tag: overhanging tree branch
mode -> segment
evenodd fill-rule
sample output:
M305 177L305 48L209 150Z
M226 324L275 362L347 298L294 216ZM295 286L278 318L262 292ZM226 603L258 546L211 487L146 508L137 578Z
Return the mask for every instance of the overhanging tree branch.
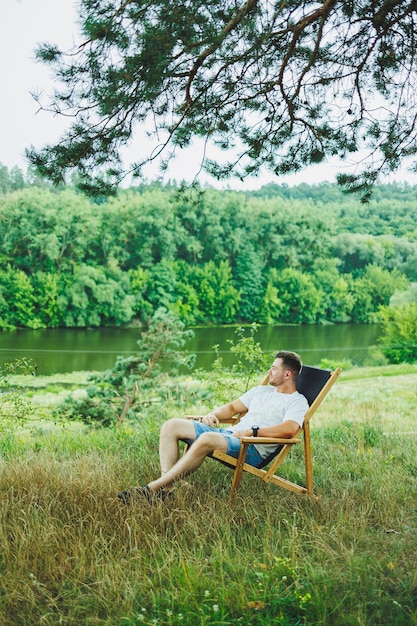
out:
M27 151L30 160L39 172L55 182L65 181L66 173L76 168L87 191L110 191L129 171L138 174L146 163L163 157L168 149L187 146L195 136L223 147L227 162L214 162L204 157L203 167L217 177L250 176L266 166L279 176L334 156L356 158L355 186L369 187L369 182L382 173L395 169L406 158L416 159L417 138L413 111L417 108L416 44L415 40L417 7L416 0L326 0L322 2L250 0L238 6L234 0L184 0L174 3L169 0L123 1L117 5L101 0L82 0L84 43L65 55L49 44L39 47L38 58L51 64L61 86L49 103L39 101L42 108L75 118L73 124L57 144ZM156 147L149 154L141 154L133 165L124 165L121 154L127 141L134 142L139 126L155 136ZM228 159L227 146L233 147Z
M186 85L185 102L190 103L192 102L191 91L191 85L199 69L207 58L213 54L220 46L229 33L239 25L248 13L252 11L258 4L258 0L249 0L228 23L222 30L217 40L201 53L195 62L189 74L189 78Z

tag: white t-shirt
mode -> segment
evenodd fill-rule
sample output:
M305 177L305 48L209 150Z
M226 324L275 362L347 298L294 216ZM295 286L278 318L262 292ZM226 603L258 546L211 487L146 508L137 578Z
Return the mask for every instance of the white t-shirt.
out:
M234 431L245 429L249 429L254 425L261 427L277 425L289 420L295 421L301 428L303 423L304 417L308 409L308 403L306 398L297 391L290 394L280 393L275 387L271 386L261 385L251 389L239 398L248 410L245 416L235 425L230 428ZM256 444L255 447L264 459L273 452L277 446L269 445Z

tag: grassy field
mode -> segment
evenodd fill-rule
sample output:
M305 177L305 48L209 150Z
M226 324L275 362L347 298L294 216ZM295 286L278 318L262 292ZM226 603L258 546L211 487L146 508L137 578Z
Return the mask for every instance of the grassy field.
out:
M382 368L349 370L342 375L314 418L313 440L317 501L293 495L245 475L234 505L229 504L230 471L207 459L198 472L177 486L174 499L166 504L124 506L115 498L119 489L146 482L158 473L158 434L162 416L143 419L137 426L115 430L98 430L60 425L52 429L39 423L29 434L25 431L3 432L0 442L0 625L95 625L126 626L142 624L227 625L315 625L408 626L417 624L417 445L416 408L417 366L392 366ZM59 394L59 380L33 384L32 399L41 406ZM302 480L301 454L297 449L283 467L283 475ZM174 405L160 411L166 416L174 415Z

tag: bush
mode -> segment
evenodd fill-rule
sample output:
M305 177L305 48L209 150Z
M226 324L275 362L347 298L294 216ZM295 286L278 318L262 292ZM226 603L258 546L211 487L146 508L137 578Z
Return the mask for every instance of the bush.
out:
M403 362L410 363L417 361L417 302L413 302L399 307L384 307L380 313L383 333L380 340L381 344L381 350L390 363L398 364Z
M135 417L135 410L139 404L148 404L154 400L144 393L151 390L156 394L161 390L160 378L162 372L170 368L171 373L177 372L180 365L190 367L194 358L181 350L192 333L171 313L159 308L148 326L142 333L137 343L138 349L134 355L126 357L118 357L113 368L90 378L91 385L87 389L85 395L70 394L57 409L56 414L73 419L80 419L89 423L98 423L105 426L125 421L126 419Z
M264 353L259 342L255 342L255 335L259 326L255 323L247 327L237 327L235 331L236 340L232 339L226 340L230 347L230 351L235 357L235 361L231 368L226 368L220 355L218 345L213 346L216 358L210 371L199 370L194 374L206 383L208 388L217 397L217 402L224 403L229 402L232 395L237 396L243 394L251 387L260 383L261 377L264 377L272 361L272 355Z
M0 369L0 387L3 391L0 395L0 432L10 431L11 432L18 426L24 424L32 414L32 407L30 402L24 397L22 388L17 384L13 384L11 377L21 374L26 375L34 375L36 370L34 362L30 359L22 358L5 363Z

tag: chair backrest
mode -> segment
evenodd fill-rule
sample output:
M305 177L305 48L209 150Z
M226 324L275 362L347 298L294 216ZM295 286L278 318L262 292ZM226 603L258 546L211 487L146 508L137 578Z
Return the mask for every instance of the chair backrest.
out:
M297 379L297 390L305 396L308 402L310 407L322 389L329 379L331 374L331 370L324 370L319 368L303 365L302 369Z
M296 389L305 396L309 404L309 408L306 414L303 427L305 436L307 429L309 434L309 420L314 413L341 372L339 367L334 371L303 365L302 369L297 379ZM263 468L269 464L281 451L284 445L279 445L273 453L264 459L259 468ZM269 375L267 375L262 382L263 386L269 384Z

